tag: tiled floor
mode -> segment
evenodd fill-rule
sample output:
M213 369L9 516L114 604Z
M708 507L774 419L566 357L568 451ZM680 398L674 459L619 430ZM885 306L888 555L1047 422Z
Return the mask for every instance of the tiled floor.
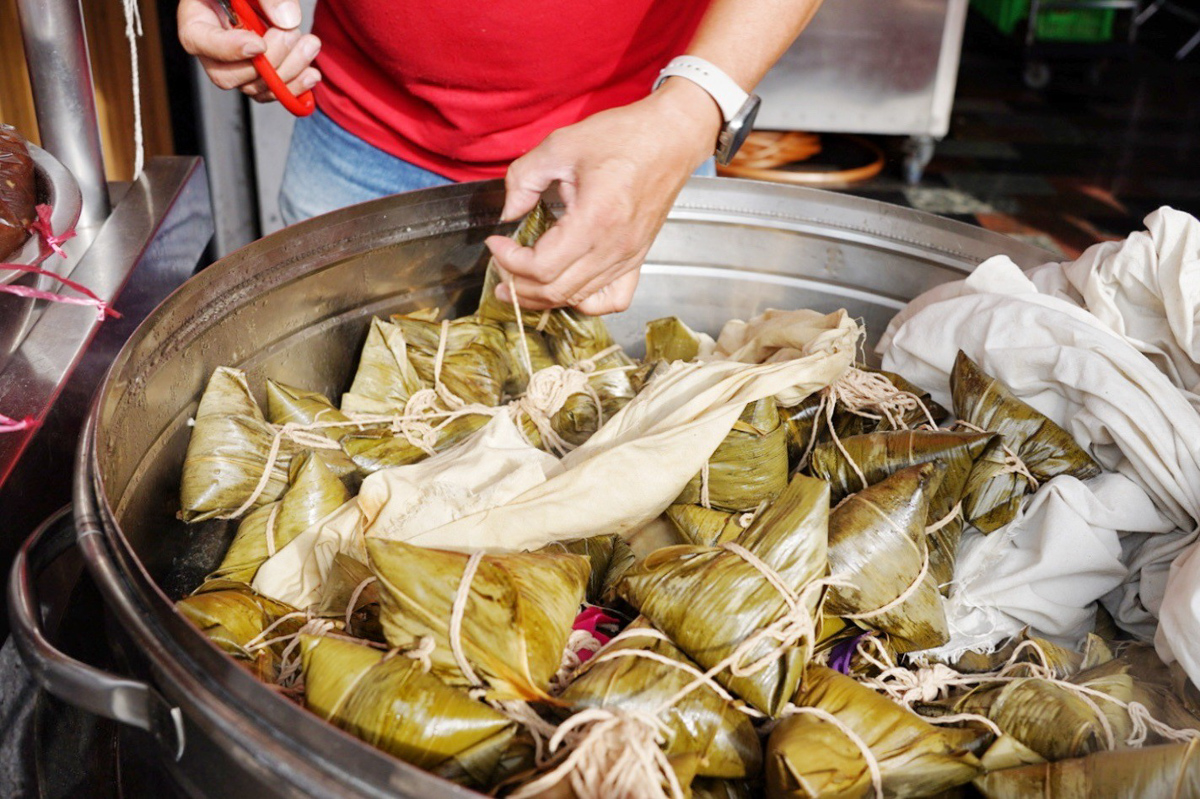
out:
M1098 240L1123 237L1140 227L1143 216L1164 203L1200 216L1200 49L1182 64L1170 59L1179 33L1170 29L1168 21L1148 26L1132 60L1110 61L1097 82L1088 77L1088 65L1056 70L1054 82L1044 91L1029 90L1021 81L1021 55L1015 47L995 36L984 21L972 16L968 25L950 136L941 142L920 186L908 187L900 180L901 141L884 142L889 155L889 166L877 179L846 189L853 193L934 212L1031 240L1071 257Z

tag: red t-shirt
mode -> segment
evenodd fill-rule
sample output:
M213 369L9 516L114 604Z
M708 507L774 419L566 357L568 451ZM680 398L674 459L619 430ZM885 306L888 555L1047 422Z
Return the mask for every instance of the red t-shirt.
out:
M319 107L343 128L382 150L458 181L502 176L508 163L540 143L550 132L603 110L644 98L659 70L673 57L684 53L709 0L488 0L318 0L313 31L323 42L316 64L324 78L315 91Z

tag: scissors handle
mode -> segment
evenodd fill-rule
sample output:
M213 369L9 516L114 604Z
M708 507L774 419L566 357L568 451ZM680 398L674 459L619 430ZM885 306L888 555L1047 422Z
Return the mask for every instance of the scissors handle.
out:
M304 117L312 114L315 109L315 100L311 89L297 96L293 95L270 62L264 53L252 58L252 63L258 74L283 107L297 117ZM230 4L241 26L261 36L265 36L267 30L260 7L254 0L230 0Z

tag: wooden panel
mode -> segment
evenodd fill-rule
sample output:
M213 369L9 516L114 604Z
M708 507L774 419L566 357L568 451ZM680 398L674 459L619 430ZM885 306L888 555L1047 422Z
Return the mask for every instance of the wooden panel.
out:
M134 121L130 62L122 4L114 0L82 0L107 175L110 180L128 180L132 175L134 160ZM138 41L146 156L173 153L173 147L155 0L140 0L144 34ZM0 0L0 121L16 126L31 142L38 140L16 9L16 0Z

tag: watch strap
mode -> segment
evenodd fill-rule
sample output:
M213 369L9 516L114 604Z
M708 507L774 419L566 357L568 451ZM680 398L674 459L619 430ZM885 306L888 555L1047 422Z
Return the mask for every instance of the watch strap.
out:
M668 77L682 77L698 85L710 94L719 107L725 122L729 123L742 108L750 96L740 86L721 69L707 60L694 56L681 56L674 58L660 73L651 90L656 90Z

